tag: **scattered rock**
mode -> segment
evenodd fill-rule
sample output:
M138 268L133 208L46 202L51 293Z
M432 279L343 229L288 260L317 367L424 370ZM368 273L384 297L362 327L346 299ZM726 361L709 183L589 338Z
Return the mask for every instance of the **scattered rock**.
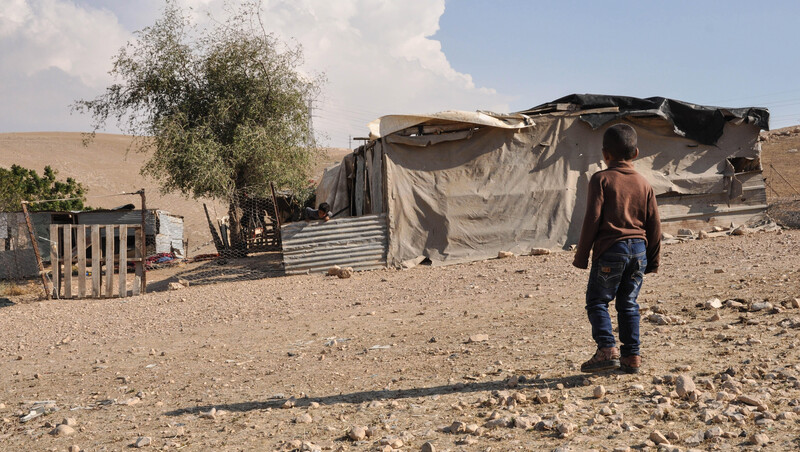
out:
M313 422L313 420L312 416L308 413L303 413L294 420L295 423L308 424Z
M79 446L75 445L71 445L68 450L68 452L81 452L81 450Z
M337 276L342 279L346 279L351 277L353 274L353 268L351 267L347 267L345 268L341 268L338 273Z
M715 313L706 320L709 322L713 322L721 320L721 314L717 311L718 312L713 312Z
M77 420L74 418L64 418L61 423L61 424L73 427L77 426Z
M152 443L152 441L150 437L138 437L134 444L135 449L136 448L142 448L148 446Z
M499 251L498 254L497 258L500 259L513 257L514 255L514 253L513 252L505 251Z
M753 303L750 307L750 311L755 312L761 311L764 310L770 310L774 307L773 306L770 302L755 302L757 303Z
M679 397L686 398L689 394L695 392L696 388L695 384L690 376L685 374L682 374L677 377L676 384L676 391Z
M733 229L730 233L732 235L736 236L740 236L748 234L750 232L748 228L747 228L743 225L742 225Z
M360 441L365 439L367 435L366 432L366 428L362 426L353 426L348 433L349 438L355 441Z
M593 397L597 399L601 398L606 395L606 390L603 385L598 385L600 386L596 386L593 390Z
M212 407L209 411L205 412L201 412L199 415L200 418L207 419L216 419L216 412L217 412L216 408Z
M173 291L178 290L185 289L185 286L177 282L169 282L168 285L168 289Z
M664 435L658 431L654 431L650 434L649 438L652 442L656 444L656 445L665 444L669 445L670 443Z
M341 271L341 267L337 265L334 265L328 269L327 274L329 276L338 276L339 272Z
M420 449L420 452L436 452L436 448L432 442L428 441L423 444Z
M468 340L469 343L473 343L484 342L489 340L489 336L486 334L474 334L476 335L471 335Z
M722 301L718 298L712 298L714 299L707 300L704 304L704 308L709 309L719 309L723 307Z
M758 446L763 446L768 444L769 442L769 438L766 434L762 433L753 433L749 438L749 443Z
M535 248L531 249L530 255L534 256L541 255L547 255L551 253L552 252L548 249L542 248Z
M75 433L75 429L65 424L61 424L54 429L49 433L55 436L59 436L59 437L71 435Z

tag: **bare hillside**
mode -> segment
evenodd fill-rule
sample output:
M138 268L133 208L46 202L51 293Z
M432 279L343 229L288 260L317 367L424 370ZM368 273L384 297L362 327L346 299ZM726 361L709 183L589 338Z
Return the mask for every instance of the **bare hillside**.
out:
M146 188L147 208L158 208L184 217L186 236L191 250L210 241L210 236L202 205L203 201L208 203L212 216L220 217L226 215L226 207L221 203L208 200L197 200L176 194L161 194L155 181L143 177L138 173L146 158L144 154L128 151L132 138L128 136L107 134L98 134L94 141L87 146L83 146L81 133L36 132L32 133L12 133L0 134L0 166L8 167L14 164L37 170L41 174L45 166L49 165L58 171L58 178L72 177L89 188L88 205L99 208L109 208L133 202L138 208L140 204L138 196L109 197L116 193L136 191L141 188ZM340 149L330 149L315 171L318 178L325 167L337 162L349 151Z

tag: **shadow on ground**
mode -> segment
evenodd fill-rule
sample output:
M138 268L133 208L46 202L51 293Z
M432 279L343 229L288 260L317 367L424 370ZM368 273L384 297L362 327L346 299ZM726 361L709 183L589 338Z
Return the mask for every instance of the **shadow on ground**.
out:
M15 305L15 303L10 300L11 299L0 297L0 308L7 307Z
M169 283L184 280L188 282L190 286L197 285L206 285L226 282L255 280L281 276L285 275L282 265L282 258L280 252L272 252L268 253L261 253L241 258L220 258L207 261L188 264L184 267L179 267L166 278L147 283L147 292L160 292L169 290Z
M322 405L357 404L377 400L381 401L423 397L429 397L437 395L462 394L503 390L508 388L507 380L496 380L494 381L435 386L434 387L393 390L365 391L318 397L308 397L295 400L295 407L307 407L311 402L316 402ZM280 408L288 400L284 398L275 398L260 402L255 401L218 405L211 405L190 407L167 412L167 416L177 416L185 414L208 411L212 408L234 412L243 412L273 408ZM517 389L551 389L561 384L568 388L582 386L585 376L580 374L566 377L551 379L524 379L518 384Z

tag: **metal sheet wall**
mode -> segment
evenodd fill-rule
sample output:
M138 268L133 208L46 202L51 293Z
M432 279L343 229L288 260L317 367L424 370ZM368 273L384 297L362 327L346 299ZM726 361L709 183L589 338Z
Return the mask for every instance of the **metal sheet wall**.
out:
M290 223L281 227L284 266L286 274L296 274L310 272L323 272L335 265L342 267L351 267L355 270L366 270L386 267L387 231L386 214L329 220L325 222L304 222Z

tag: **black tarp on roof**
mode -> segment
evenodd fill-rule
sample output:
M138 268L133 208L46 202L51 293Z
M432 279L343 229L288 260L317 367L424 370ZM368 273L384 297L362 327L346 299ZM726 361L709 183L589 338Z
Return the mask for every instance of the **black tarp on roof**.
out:
M676 133L703 144L712 145L722 136L724 124L728 121L738 119L769 131L769 111L765 108L752 107L746 108L728 108L697 105L681 101L661 97L639 98L624 96L585 94L572 94L519 113L533 114L564 110L559 105L570 104L570 110L578 111L612 107L617 107L619 112L610 112L588 113L579 117L593 128L597 129L610 121L628 116L659 116L673 124Z

